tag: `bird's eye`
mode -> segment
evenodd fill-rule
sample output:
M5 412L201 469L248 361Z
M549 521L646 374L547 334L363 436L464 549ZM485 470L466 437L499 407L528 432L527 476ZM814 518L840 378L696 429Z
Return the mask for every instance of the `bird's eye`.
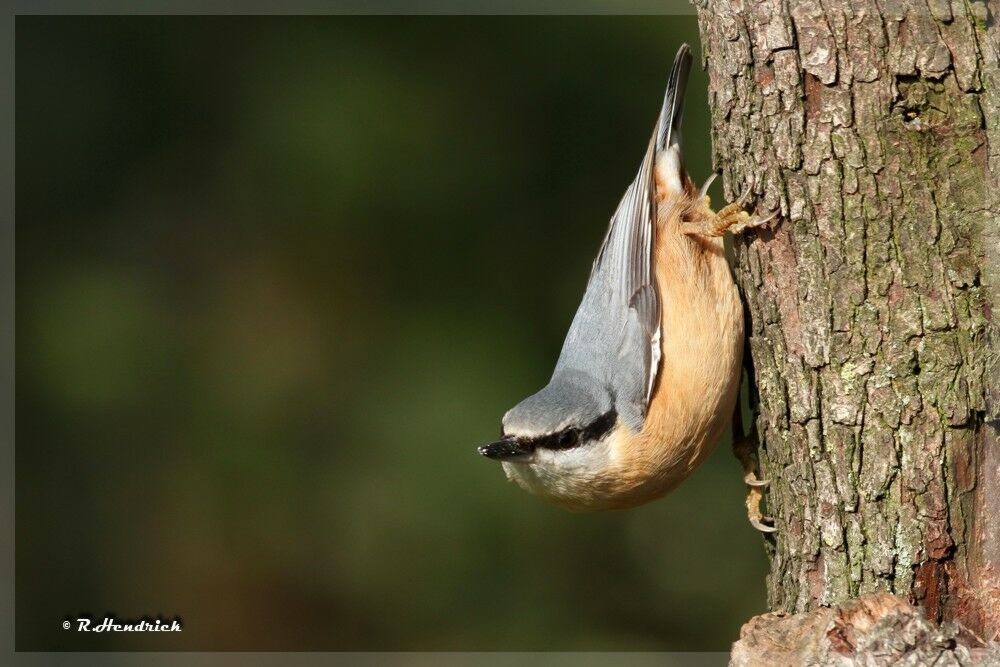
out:
M567 448L574 446L577 442L578 436L578 432L575 430L569 430L564 432L559 436L558 443L560 447Z

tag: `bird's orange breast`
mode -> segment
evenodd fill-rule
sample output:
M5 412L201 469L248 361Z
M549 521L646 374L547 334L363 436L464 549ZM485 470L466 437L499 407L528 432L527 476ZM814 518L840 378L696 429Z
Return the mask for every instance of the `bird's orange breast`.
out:
M620 428L613 446L618 463L620 507L644 503L673 489L711 452L728 427L738 397L744 333L741 302L727 262L722 238L691 237L680 232L678 220L685 207L661 203L654 251L656 279L661 305L661 361L642 431L636 434ZM682 203L695 208L703 203L690 200L697 195L689 183Z

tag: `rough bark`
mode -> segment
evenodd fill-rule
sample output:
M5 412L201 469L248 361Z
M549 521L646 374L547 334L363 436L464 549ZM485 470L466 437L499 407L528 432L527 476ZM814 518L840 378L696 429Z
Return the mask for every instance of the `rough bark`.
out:
M1000 402L993 304L998 304L1000 205L995 176L1000 168L1000 74L993 4L958 0L695 0L710 85L715 165L722 171L729 200L750 187L758 212L780 209L778 223L735 241L735 272L746 301L761 471L771 482L766 499L779 531L767 544L772 565L767 584L770 608L790 613L803 612L878 591L892 592L924 608L933 621L956 621L987 641L1000 637Z
M927 620L921 611L897 597L884 593L875 593L836 606L790 616L782 612L755 617L742 628L740 640L733 646L730 667L773 667L777 665L817 665L822 666L875 665L933 665L940 667L975 665L982 667L1000 667L1000 651L985 645L956 622L947 622L940 626Z

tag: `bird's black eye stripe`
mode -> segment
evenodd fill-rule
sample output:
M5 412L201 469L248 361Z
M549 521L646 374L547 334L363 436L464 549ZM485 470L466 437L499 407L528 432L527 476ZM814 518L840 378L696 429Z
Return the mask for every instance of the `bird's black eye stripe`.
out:
M600 417L583 430L580 441L589 441L598 440L611 431L617 421L617 411L611 410Z
M560 432L535 439L531 443L534 448L543 448L555 450L569 449L585 443L599 440L612 429L617 419L617 413L613 409L582 429L574 428L566 429Z

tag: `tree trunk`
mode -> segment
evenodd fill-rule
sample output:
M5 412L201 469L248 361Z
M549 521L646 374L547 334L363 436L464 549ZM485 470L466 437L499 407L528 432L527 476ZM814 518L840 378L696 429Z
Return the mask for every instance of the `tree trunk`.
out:
M710 90L715 164L723 173L728 200L750 187L758 213L781 209L777 223L735 241L735 273L745 299L761 470L771 482L766 498L779 530L767 543L771 565L767 586L771 610L802 612L883 590L922 606L932 621L955 621L985 640L1000 638L1000 376L991 306L1000 304L1000 197L995 175L1000 167L1000 76L994 5L958 0L696 0Z

